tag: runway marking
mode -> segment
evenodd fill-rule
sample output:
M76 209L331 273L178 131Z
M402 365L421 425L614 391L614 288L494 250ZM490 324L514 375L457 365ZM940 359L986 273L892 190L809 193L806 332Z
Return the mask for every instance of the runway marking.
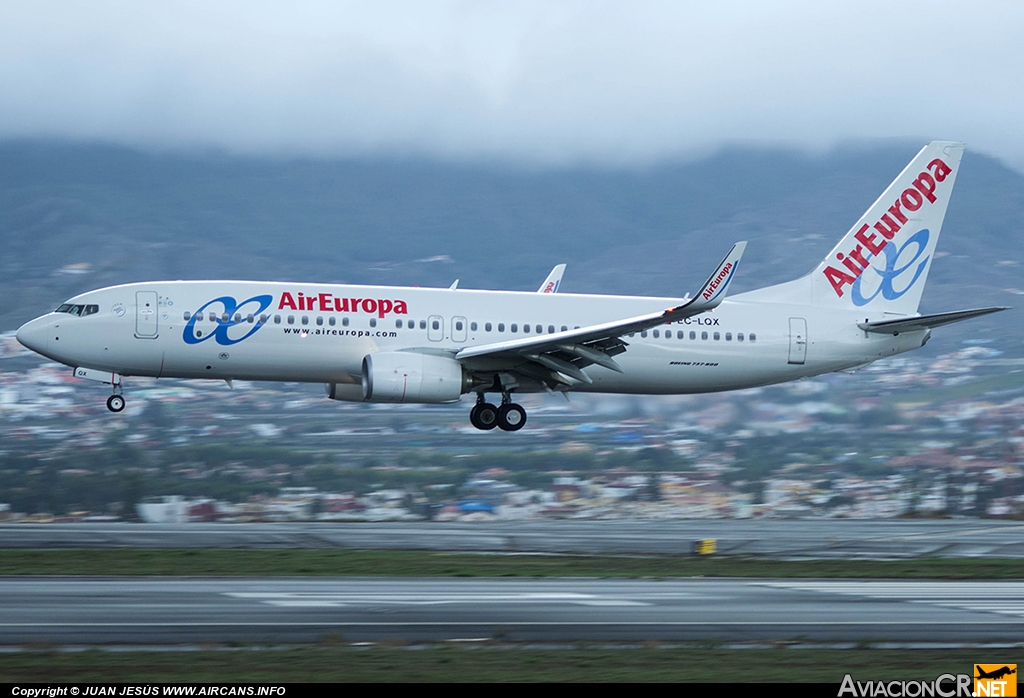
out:
M224 592L225 596L249 600L280 607L340 607L362 605L394 605L425 606L455 604L494 603L566 603L589 606L650 606L645 602L602 597L594 594L551 592L534 592L495 594L376 594L309 592Z
M1004 526L984 528L975 528L952 532L948 531L930 531L892 536L872 537L865 538L865 541L873 542L900 541L920 539L943 536L951 537L972 536L976 536L991 533L996 533L1015 532L1019 530L1024 530L1024 525L1012 525L1008 526ZM996 543L996 545L1016 544L1014 543Z
M167 628L204 627L445 627L468 627L514 626L533 627L600 626L618 627L623 626L648 627L668 626L689 627L717 627L784 626L788 627L837 626L938 626L955 627L967 624L985 626L998 625L1019 626L1021 621L1006 619L986 621L951 622L947 621L909 621L889 620L867 621L838 621L833 620L813 621L576 621L568 624L560 621L530 621L508 620L474 621L396 621L392 622L336 621L280 621L198 622L156 622L150 623L130 622L0 623L0 629L11 628L132 628L163 627Z
M936 606L947 608L997 614L1024 618L1024 582L970 582L865 581L859 582L833 581L804 581L774 582L751 582L756 586L765 586L783 589L839 594Z

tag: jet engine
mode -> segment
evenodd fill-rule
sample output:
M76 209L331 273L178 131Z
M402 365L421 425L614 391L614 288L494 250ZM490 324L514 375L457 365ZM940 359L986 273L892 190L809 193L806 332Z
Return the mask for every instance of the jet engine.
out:
M458 361L447 357L411 352L381 352L364 356L362 368L362 391L364 400L371 402L446 403L458 401L462 393L467 392L471 386L470 378Z

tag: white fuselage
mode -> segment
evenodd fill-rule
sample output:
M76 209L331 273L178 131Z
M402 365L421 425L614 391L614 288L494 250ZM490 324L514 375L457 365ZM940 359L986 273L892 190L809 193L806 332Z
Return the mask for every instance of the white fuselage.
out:
M67 302L98 307L91 315L51 312L21 327L18 339L39 353L68 365L131 376L296 381L357 384L365 355L408 350L452 356L460 349L619 320L679 305L683 299L669 298L237 281L172 281L121 285L88 292ZM592 364L585 369L593 384L577 383L570 389L587 392L669 394L721 391L764 385L853 367L922 346L928 330L891 335L863 332L857 325L868 313L767 302L740 294L722 302L715 310L623 338L629 347L615 358L624 371L620 373Z

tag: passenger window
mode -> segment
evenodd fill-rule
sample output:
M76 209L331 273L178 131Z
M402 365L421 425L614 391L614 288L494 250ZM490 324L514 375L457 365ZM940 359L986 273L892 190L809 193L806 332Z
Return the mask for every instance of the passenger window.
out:
M487 332L491 332L492 330L492 324L488 322L489 323L485 323L485 331Z
M376 327L377 325L377 319L375 318L370 318L370 319L369 323L370 327Z
M708 338L708 333L705 331L704 330L701 334L701 339L703 340L707 340Z
M565 332L568 330L567 326L563 325L561 327L561 331L564 332Z
M530 325L528 324L524 324L523 328L523 332L528 334L530 331Z
M696 332L694 331L690 331L689 335L689 339L691 340L695 340L696 338Z
M221 316L221 321L225 323L229 322L230 318L229 314L225 312Z
M542 325L535 325L535 330L537 334L541 334L543 333L543 329Z
M426 329L426 322L425 320L421 320L420 322L419 320L419 327L422 331L422 329Z
M741 342L744 341L744 334L742 333L738 333L737 336L737 341Z
M455 326L457 331L461 331L463 328L463 322L461 321L457 321Z
M555 329L553 325L549 325L548 328L548 333L551 334L555 333Z
M292 325L294 324L294 317L293 315L289 315L288 317L287 315L287 324Z
M247 323L253 324L255 318L253 314L248 314L246 318Z
M498 331L503 333L505 331L505 327L503 323L499 323L497 327Z
M322 326L323 324L323 317L319 315L316 319L316 325L318 326Z
M678 331L677 332L677 339L681 339L680 340L684 339L685 334L684 331L680 330Z
M437 320L433 320L432 323L432 329L435 330L439 330L440 328L440 322Z
M309 324L309 320L308 316L302 316L301 320L301 324L303 325L307 325Z
M260 317L259 321L261 324L265 324L269 321L269 316L265 314L261 314Z
M213 322L217 320L216 314L215 313L211 311L208 315L208 321Z
M518 329L518 325L514 323L510 325L510 332L512 333L516 333Z
M749 341L751 342L755 342L756 340L756 334L754 333L750 333L749 336Z
M281 322L281 317L279 314L275 314L274 317L274 324L280 324Z
M732 339L732 334L731 332L727 332L726 334L725 332L725 337L726 341L731 341Z
M185 311L183 315L183 319L186 321L189 321L191 317L191 313L189 311Z
M653 337L656 338L660 338L660 331L658 330L653 330Z
M344 326L348 326L350 321L349 316L348 318L347 316L342 319L342 325Z
M643 330L640 334L642 338L646 338L648 336L648 332L647 330Z
M720 340L720 333L716 331L716 332L713 333L713 339L716 341Z
M333 315L328 320L328 324L332 327L336 325L336 319Z
M477 323L475 322L471 322L470 327L470 331L474 331L474 333L477 329Z
M401 319L397 319L396 322L396 328L397 328L401 329L403 325L403 321Z
M234 317L234 321L235 323L239 323L242 321L242 317L240 313L236 313Z

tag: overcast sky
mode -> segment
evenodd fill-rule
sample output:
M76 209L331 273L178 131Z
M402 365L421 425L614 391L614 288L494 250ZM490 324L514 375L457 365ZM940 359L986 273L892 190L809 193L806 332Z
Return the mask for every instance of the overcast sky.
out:
M818 149L853 139L897 138L961 140L1024 170L1024 2L868 2L667 2L359 2L77 2L33 1L0 3L0 137L43 136L98 139L146 147L222 148L241 152L309 155L423 154L445 158L514 160L529 164L631 164L698 155L729 142L787 144Z

